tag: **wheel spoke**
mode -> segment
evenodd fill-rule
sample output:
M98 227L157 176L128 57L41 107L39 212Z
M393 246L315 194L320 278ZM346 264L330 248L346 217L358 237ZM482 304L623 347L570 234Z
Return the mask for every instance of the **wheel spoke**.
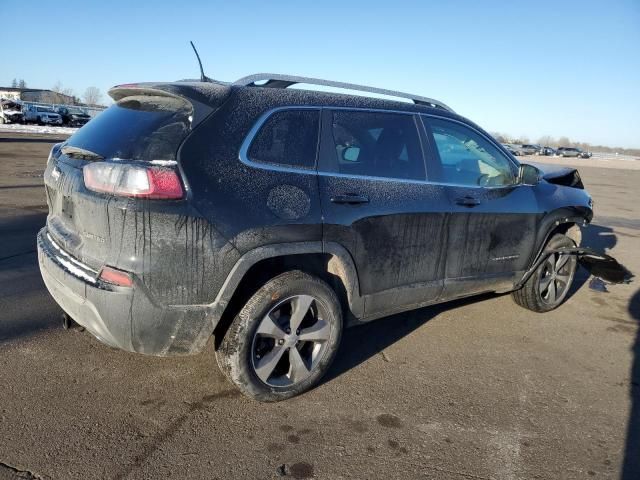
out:
M302 341L315 341L313 342L325 341L329 339L331 330L329 323L323 320L318 320L315 324L307 328L302 330L298 338Z
M276 339L282 339L285 337L285 333L273 320L270 313L265 316L260 325L257 331L259 335Z
M564 287L566 287L569 281L570 276L569 274L565 274L561 275L557 274L559 275L556 275L556 280L561 283Z
M256 373L261 380L266 383L282 356L286 350L283 346L276 345L273 349L266 354L263 358L259 359L256 363L255 369Z
M314 299L313 297L305 295L300 296L295 298L292 302L292 314L290 320L290 328L292 332L296 331L299 327L306 314L309 310L310 306Z
M305 379L311 373L304 361L296 347L292 347L289 351L290 371L290 378L292 382L298 382Z
M559 255L559 257L555 264L555 271L558 272L564 267L569 259L569 255Z
M549 284L548 291L547 289L548 295L547 300L550 302L555 302L556 298L556 282L552 280Z
M545 263L546 263L547 271L548 269L549 273L553 272L555 265L555 254L551 254L547 259Z
M552 278L550 275L540 280L540 292L541 294L545 292L549 285L552 279Z

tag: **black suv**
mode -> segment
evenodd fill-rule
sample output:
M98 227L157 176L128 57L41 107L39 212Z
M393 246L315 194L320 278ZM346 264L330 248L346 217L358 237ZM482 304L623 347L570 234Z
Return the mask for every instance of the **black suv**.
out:
M191 354L201 351L213 333L217 361L227 377L249 396L266 402L288 398L312 387L328 369L338 349L343 328L402 311L484 292L511 292L516 303L540 313L555 308L566 298L577 264L576 257L548 251L580 244L580 226L592 219L591 201L574 169L544 172L530 165L522 165L485 131L436 100L385 90L299 77L256 74L233 83L201 82L122 84L109 92L116 103L50 152L45 178L49 215L37 238L41 272L48 289L64 311L104 343L129 351L161 356ZM402 97L414 103L287 88L297 83L326 85Z
M84 125L90 121L91 117L86 112L81 109L77 107L58 107L57 112L61 116L63 124L68 126L75 127L80 127Z

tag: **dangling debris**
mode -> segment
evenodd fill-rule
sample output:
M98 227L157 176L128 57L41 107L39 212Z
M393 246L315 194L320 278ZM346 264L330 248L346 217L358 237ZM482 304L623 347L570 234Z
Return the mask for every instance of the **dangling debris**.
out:
M597 277L592 277L588 285L590 289L594 290L599 292L608 293L605 282L601 279Z

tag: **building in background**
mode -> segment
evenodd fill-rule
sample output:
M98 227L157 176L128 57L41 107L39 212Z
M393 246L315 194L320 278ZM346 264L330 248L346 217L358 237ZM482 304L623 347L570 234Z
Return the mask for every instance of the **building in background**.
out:
M0 98L38 103L49 103L60 104L75 105L80 103L77 97L72 96L50 90L44 89L21 88L15 87L0 87Z

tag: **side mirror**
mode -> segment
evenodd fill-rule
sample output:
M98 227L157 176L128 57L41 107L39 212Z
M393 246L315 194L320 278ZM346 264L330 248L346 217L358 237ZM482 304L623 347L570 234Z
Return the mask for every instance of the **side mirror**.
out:
M532 165L526 164L521 164L519 169L518 178L520 184L527 185L536 185L540 182L541 173L539 169Z
M358 147L353 146L349 146L342 151L342 158L344 161L351 162L357 162L360 152L360 148Z

